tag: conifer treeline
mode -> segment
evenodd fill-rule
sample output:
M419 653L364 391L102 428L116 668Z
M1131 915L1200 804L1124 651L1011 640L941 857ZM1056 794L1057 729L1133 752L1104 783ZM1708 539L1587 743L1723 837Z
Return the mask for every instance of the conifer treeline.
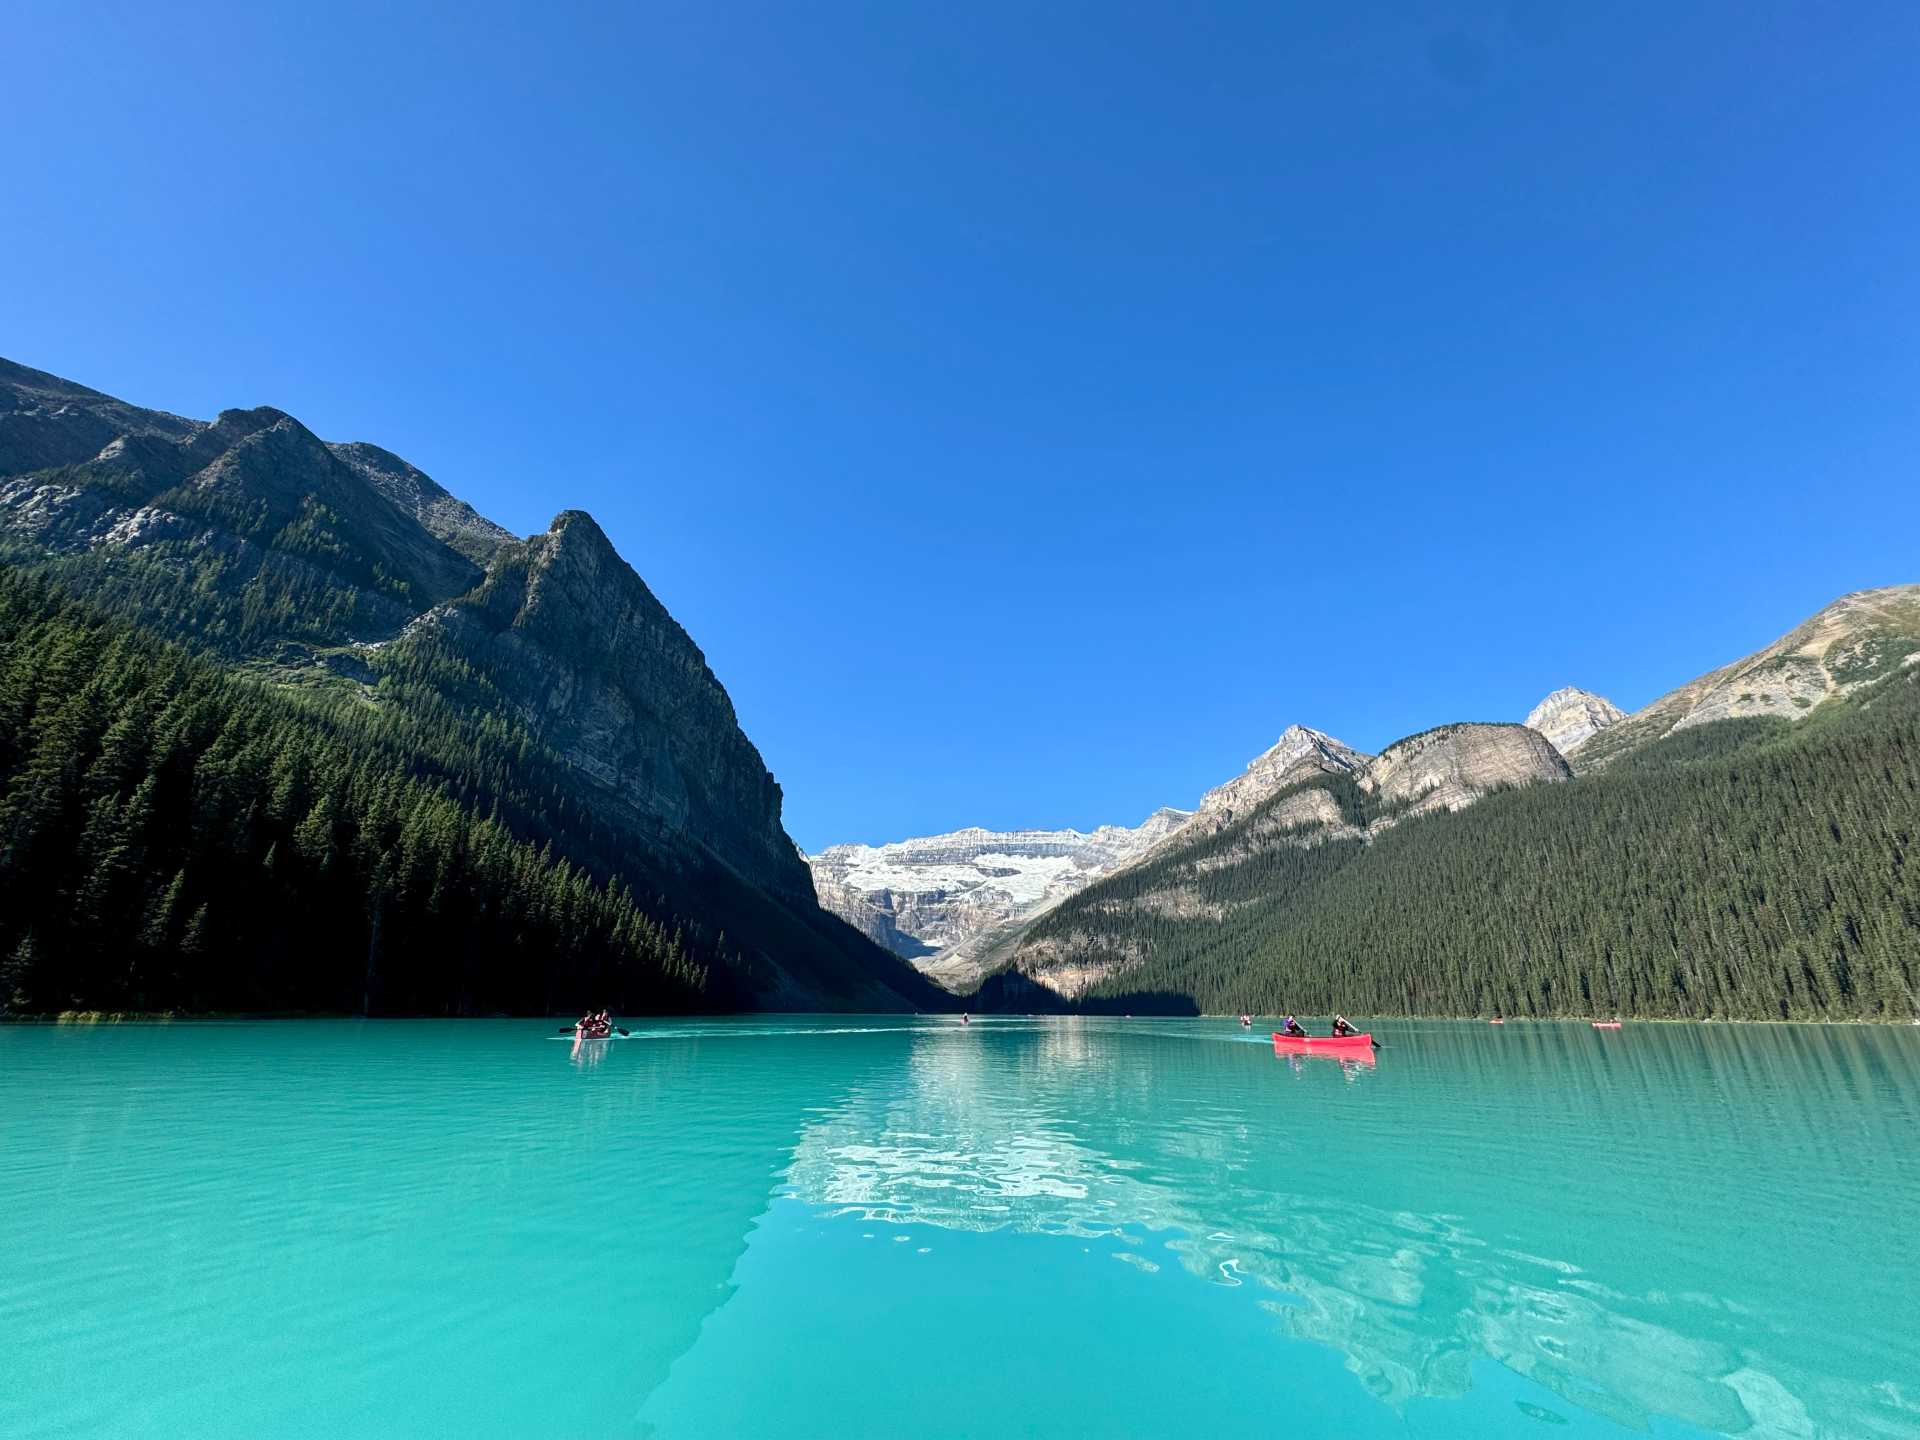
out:
M1091 886L1033 927L1026 944L1068 945L1074 958L1119 966L1090 998L1097 1005L1134 993L1187 994L1206 1012L1585 1015L1756 1018L1908 1018L1920 1010L1920 669L1912 667L1853 699L1833 703L1792 727L1779 720L1731 721L1682 731L1596 776L1493 794L1463 813L1401 821L1367 844L1345 839L1315 846L1247 842L1258 813L1207 842ZM1350 818L1366 822L1367 797L1349 781L1322 779Z
M517 776L509 757L527 755L523 736L464 734L449 718L340 700L305 700L244 679L65 598L41 583L0 567L0 1003L22 1010L362 1011L377 1013L550 1013L594 1002L632 1013L708 1005L710 964L727 942L678 925L659 897L638 901L626 881L536 839L542 825L564 831L572 803L539 791L540 765Z

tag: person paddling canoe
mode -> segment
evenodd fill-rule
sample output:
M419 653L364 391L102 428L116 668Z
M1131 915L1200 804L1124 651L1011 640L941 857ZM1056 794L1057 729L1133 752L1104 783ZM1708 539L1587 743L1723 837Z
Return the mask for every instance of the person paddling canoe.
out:
M1288 1015L1284 1021L1282 1033L1290 1038L1308 1038L1307 1033L1294 1016Z
M1331 1034L1335 1038L1340 1038L1355 1035L1359 1033L1356 1028L1341 1015L1334 1016Z

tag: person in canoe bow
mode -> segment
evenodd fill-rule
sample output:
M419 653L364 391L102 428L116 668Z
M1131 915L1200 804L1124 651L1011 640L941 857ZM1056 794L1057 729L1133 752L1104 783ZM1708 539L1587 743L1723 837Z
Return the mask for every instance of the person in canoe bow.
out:
M1282 1031L1284 1035L1294 1038L1308 1038L1307 1033L1294 1016L1288 1015L1285 1020Z
M1355 1035L1359 1033L1356 1028L1341 1015L1334 1016L1331 1034L1335 1039Z

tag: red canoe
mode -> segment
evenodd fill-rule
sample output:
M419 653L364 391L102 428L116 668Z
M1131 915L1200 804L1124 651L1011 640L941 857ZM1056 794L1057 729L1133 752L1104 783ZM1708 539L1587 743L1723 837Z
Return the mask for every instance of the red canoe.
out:
M1365 1054L1372 1055L1373 1045L1370 1033L1340 1037L1291 1037L1275 1032L1272 1037L1276 1054L1294 1053L1299 1051Z
M1592 1022L1592 1027L1599 1029L1618 1029L1622 1028L1622 1022L1618 1021L1611 1021L1607 1022Z

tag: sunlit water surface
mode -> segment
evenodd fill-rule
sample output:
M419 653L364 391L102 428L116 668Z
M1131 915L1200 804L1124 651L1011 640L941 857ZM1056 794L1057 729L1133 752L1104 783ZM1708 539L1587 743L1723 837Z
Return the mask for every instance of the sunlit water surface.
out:
M1249 1427L1292 1435L1920 1437L1920 1030L1388 1023L1377 1065L1275 1057L1264 1033L1209 1021L780 1019L641 1024L634 1040L577 1048L525 1023L304 1023L0 1029L0 1435L813 1436L1196 1435Z

